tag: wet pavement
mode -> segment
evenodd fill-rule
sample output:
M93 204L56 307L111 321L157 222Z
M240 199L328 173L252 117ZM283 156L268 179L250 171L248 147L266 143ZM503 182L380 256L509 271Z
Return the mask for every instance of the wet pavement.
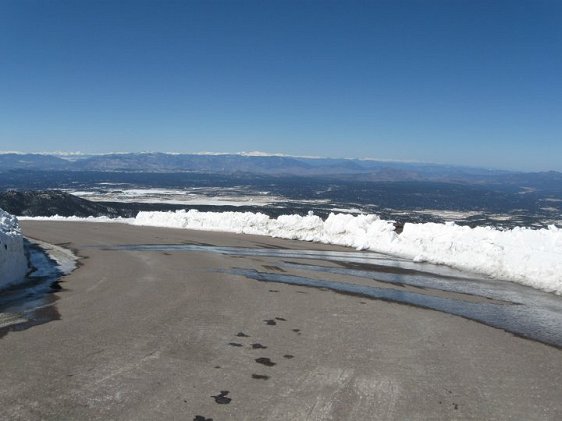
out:
M223 247L200 244L125 244L107 248L113 250L168 252L204 252L235 256L271 257L283 260L283 264L277 266L263 265L264 270L236 268L225 272L262 282L281 283L330 290L339 293L354 295L370 299L380 299L434 310L469 319L562 349L562 297L511 282L494 279L453 269L445 266L414 262L404 259L371 252L351 252L307 250L290 250L273 248ZM354 282L359 279L375 281L377 286ZM325 279L326 274L339 276L341 281ZM308 273L307 277L284 273L289 272ZM275 320L266 320L266 324L275 325ZM337 267L327 266L327 262L335 263ZM403 289L406 286L413 287L415 291Z

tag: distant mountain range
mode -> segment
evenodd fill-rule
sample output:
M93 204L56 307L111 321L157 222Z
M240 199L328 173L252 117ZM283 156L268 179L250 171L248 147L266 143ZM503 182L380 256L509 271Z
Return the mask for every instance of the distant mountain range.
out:
M553 171L534 173L519 172L434 164L351 159L313 158L255 154L178 154L156 153L127 153L96 155L74 155L5 153L0 155L0 172L17 170L58 171L146 172L161 173L192 172L212 174L250 174L272 176L293 176L329 178L339 180L368 181L431 181L470 184L500 184L532 189L560 191L562 184L562 173Z

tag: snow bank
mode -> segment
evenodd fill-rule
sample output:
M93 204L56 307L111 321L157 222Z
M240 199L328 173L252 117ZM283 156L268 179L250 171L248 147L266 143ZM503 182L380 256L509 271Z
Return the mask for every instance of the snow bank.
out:
M275 219L261 213L241 212L206 212L180 210L175 212L140 212L135 219L110 220L142 226L153 226L264 235L281 238L318 242L370 250L399 256L417 261L441 264L516 282L549 292L562 295L562 230L552 225L547 229L534 230L526 228L517 228L510 230L500 230L489 227L470 228L452 223L438 224L434 223L416 224L406 223L401 234L397 234L392 221L383 220L374 215L331 214L325 221L311 213L307 216L283 215ZM74 219L94 222L107 221L99 218ZM70 220L58 217L45 219Z
M23 280L28 270L27 258L24 251L23 238L17 218L0 209L0 289L12 284L17 283Z
M93 217L95 216L84 217L72 216L68 217L56 215L52 216L42 216L34 217L24 216L20 216L17 218L21 221L63 221L86 222L118 223L133 224L135 218L126 218L120 217L112 218L105 216Z

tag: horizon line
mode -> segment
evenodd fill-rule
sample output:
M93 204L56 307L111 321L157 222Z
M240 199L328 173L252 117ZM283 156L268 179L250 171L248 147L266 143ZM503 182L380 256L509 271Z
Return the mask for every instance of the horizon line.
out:
M408 160L392 159L369 157L338 157L307 155L295 155L283 153L258 151L222 152L203 151L195 152L146 151L123 151L101 152L61 151L46 151L28 152L12 150L0 150L0 155L33 155L54 156L65 159L95 156L156 154L169 155L222 156L263 157L280 157L319 160L321 159L332 160L366 161L411 164L430 165L498 171L532 173L551 172L561 173L562 171L550 169L540 170L504 169L496 167L474 165L446 163L414 160Z

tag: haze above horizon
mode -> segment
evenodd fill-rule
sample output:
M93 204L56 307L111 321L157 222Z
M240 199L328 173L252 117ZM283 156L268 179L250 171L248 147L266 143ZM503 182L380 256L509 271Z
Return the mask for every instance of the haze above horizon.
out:
M520 170L562 170L562 3L547 0L531 1L323 1L82 1L3 0L0 5L0 150L105 152L113 149L134 152L163 150L187 153L198 150L215 152L269 150L297 156L351 157L424 162Z

